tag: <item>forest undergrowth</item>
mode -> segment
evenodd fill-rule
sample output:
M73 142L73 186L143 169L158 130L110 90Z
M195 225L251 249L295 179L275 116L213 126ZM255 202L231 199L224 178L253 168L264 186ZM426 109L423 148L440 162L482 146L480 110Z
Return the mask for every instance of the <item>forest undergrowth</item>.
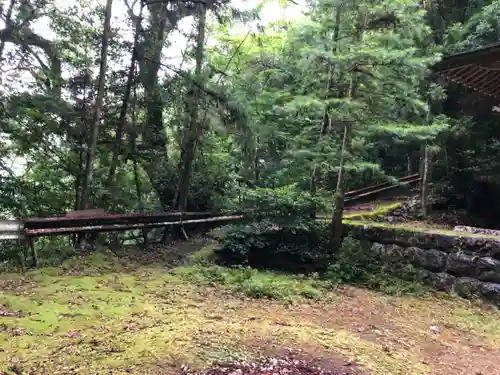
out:
M365 374L498 374L500 314L472 302L413 289L411 293L390 293L382 288L378 291L335 283L312 276L289 275L239 268L231 269L210 264L211 249L206 240L195 240L175 247L127 250L126 254L106 251L66 259L60 267L47 267L22 274L2 274L0 279L0 367L9 374L168 374L179 373L183 365L199 371L217 362L251 360L264 356L280 357L292 351L313 362L335 361L345 373L359 367Z

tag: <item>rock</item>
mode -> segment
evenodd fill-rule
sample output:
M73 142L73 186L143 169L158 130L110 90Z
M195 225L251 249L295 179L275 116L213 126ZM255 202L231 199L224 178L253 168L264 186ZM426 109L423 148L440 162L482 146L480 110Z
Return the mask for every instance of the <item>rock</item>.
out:
M432 326L428 328L430 329L429 330L434 333L436 333L436 334L441 332L441 329L437 326Z
M387 222L404 222L410 220L415 219L416 215L418 212L420 205L418 198L413 198L397 207L394 208L388 211L385 216L377 219L376 221L382 222L386 221Z
M419 232L398 228L394 228L370 225L363 227L359 225L352 225L346 224L354 235L367 239L373 242L378 242L384 244L397 244L406 247L414 246L423 249L437 249L449 253L456 251L461 251L466 253L492 257L500 260L500 239L459 235L454 235L446 233L433 233Z
M500 284L498 283L482 283L481 286L480 290L481 296L490 301L494 303L499 307L500 307Z
M491 282L500 283L500 274L499 272L491 271L487 271L480 273L477 277L477 279L486 282Z
M481 291L482 283L475 279L467 277L457 278L453 286L453 291L461 297L469 299L473 299L481 295Z
M457 278L444 272L435 273L427 270L419 270L419 278L425 283L431 286L436 290L441 291L450 292L453 288L453 286Z
M490 257L482 257L477 260L476 265L477 278L482 281L500 283L500 261L494 259Z
M410 247L405 249L405 258L409 260L415 266L430 270L435 272L443 270L446 264L446 254L440 251L433 249L425 250L415 247Z
M498 230L488 229L475 227L465 226L455 226L452 231L466 232L476 234L482 234L492 236L500 236L500 231Z
M446 272L450 273L456 276L475 276L475 263L474 258L466 254L462 253L455 253L449 255L446 266Z
M468 237L459 237L457 243L456 248L478 255L485 256L490 256L494 258L500 258L500 239L489 238L481 237Z
M385 253L385 245L375 242L374 242L371 247L371 252L375 254L376 256L383 257Z
M378 257L390 260L394 260L403 259L403 248L395 244L390 244L386 245L378 243L374 243L371 248L371 251L375 253Z

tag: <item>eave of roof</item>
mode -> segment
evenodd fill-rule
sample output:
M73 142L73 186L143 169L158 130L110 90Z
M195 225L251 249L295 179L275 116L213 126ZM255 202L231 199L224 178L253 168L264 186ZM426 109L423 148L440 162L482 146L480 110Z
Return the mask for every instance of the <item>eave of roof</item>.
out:
M480 93L494 98L500 100L500 69L495 67L500 61L500 43L496 43L485 47L448 56L444 57L441 61L433 66L432 69L436 76L449 82L453 82L474 90Z
M432 70L436 72L446 69L472 64L483 64L488 65L493 62L500 61L500 42L492 44L479 48L443 57L443 59L432 67Z

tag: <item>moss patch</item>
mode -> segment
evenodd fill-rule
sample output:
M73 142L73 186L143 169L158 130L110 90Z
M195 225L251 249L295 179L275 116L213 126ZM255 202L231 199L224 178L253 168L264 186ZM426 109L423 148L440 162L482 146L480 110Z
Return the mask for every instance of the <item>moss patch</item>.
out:
M344 215L344 219L350 220L363 221L370 221L385 217L390 211L402 206L402 202L395 202L389 203L385 202L380 204L375 204L373 208L369 211L362 212L356 213L351 213Z
M419 227L414 224L399 224L384 223L369 221L356 220L348 219L344 219L342 223L355 226L366 226L378 228L383 228L392 229L398 232L405 233L424 233L441 235L445 235L455 237L478 238L500 240L500 236L495 236L483 234L464 232L452 231L454 230L437 229L425 227Z
M498 340L495 336L500 316L497 312L484 310L460 300L409 297L397 298L353 288L327 291L317 280L242 269L234 270L200 265L170 270L162 266L128 266L117 260L107 260L95 255L70 264L84 264L83 268L70 269L68 262L62 269L44 269L24 275L1 275L0 305L17 315L0 317L0 371L14 365L27 371L33 365L43 374L87 374L91 373L136 374L174 374L183 363L199 369L214 361L251 358L277 347L297 347L325 357L336 352L356 361L374 375L443 373L451 366L426 349L430 342L451 346L456 358L469 357L472 366L486 370L496 363ZM440 324L444 335L437 336L428 329L431 324ZM459 346L456 341L457 335L468 340L470 346ZM465 367L459 374L472 373L472 367ZM481 353L489 355L484 360Z

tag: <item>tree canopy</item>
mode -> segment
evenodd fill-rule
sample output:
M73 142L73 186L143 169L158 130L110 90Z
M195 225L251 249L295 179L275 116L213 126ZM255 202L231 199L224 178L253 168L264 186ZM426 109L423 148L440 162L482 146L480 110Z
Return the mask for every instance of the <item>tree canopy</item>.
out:
M500 31L497 1L428 3L414 0L318 0L303 2L264 1L243 7L228 0L193 1L95 0L63 3L50 0L2 0L0 40L0 101L2 140L0 147L0 204L4 217L51 216L75 209L100 207L113 212L158 211L172 209L198 211L239 209L242 199L258 189L305 192L341 211L344 192L418 171L425 154L433 170L434 190L450 203L482 216L487 225L498 225L485 215L500 190L496 177L500 169L498 154L500 129L494 113L470 106L470 92L455 86L443 88L431 79L430 68L444 55L498 41ZM483 109L491 105L487 98L478 98ZM284 17L291 10L302 12L295 18ZM269 11L283 14L269 17Z

